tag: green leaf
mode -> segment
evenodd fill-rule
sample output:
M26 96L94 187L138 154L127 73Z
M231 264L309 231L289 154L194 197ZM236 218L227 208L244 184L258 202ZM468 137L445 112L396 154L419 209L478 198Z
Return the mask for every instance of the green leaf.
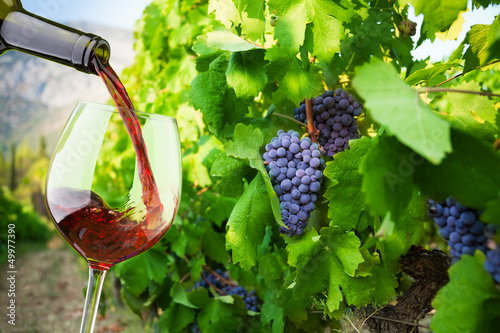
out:
M191 308L197 308L197 306L193 305L189 300L187 296L186 292L182 286L179 282L176 282L170 291L170 295L171 295L174 302L185 306ZM200 278L195 278L196 281Z
M494 283L491 277L483 267L484 255L477 250L474 256L465 255L449 269L450 282L439 290L432 304L436 311L431 324L432 330L437 333L446 332L462 332L466 333L481 332L491 332L500 326L500 292Z
M488 52L489 56L488 55L487 61L494 60L492 59L498 58L498 54L500 54L500 16L498 15L497 15L495 20L491 25L490 30L488 36L488 40L489 48L487 52Z
M359 248L360 240L353 232L345 233L338 227L321 228L321 237L316 236L315 230L308 231L299 241L292 241L288 243L289 259L289 264L297 268L297 274L294 280L294 297L304 297L311 296L324 290L324 286L326 282L328 293L326 304L329 312L338 310L343 299L341 288L346 297L347 303L359 307L367 304L373 291L369 284L369 280L365 278L355 277L355 271L364 260Z
M246 310L243 301L235 302L237 304L229 304L219 299L214 299L205 306L199 313L197 317L197 321L202 332L210 333L231 332L235 332L243 326L241 315L246 315Z
M430 67L422 69L417 70L407 77L405 81L408 85L414 85L422 83L425 83L426 86L432 86L438 83L433 80L431 80L437 76L440 76L450 69L456 67L457 63L450 62L446 63L440 63L434 64Z
M293 55L297 53L304 42L305 33L307 24L312 23L312 32L314 43L316 47L313 54L317 56L320 61L330 62L336 52L340 52L340 40L344 38L344 29L342 25L343 22L347 23L356 14L351 4L344 2L341 6L332 1L322 0L295 0L285 1L271 0L267 2L271 11L276 13L279 17L276 24L274 37L278 40L280 47L285 53Z
M403 145L394 137L384 136L378 136L373 147L369 150L360 167L360 171L363 175L362 182L362 188L366 195L366 203L369 205L371 213L384 216L386 212L390 212L394 219L398 220L400 215L404 213L412 197L413 191L413 176L416 166L420 165L425 161L422 157Z
M283 332L284 324L283 315L284 317L284 312L283 308L278 305L274 296L272 293L267 293L261 311L262 323L266 325L272 321L272 333L279 333Z
M245 33L247 38L252 41L255 41L262 38L265 31L265 10L266 4L264 0L245 0L241 2L246 3L244 12L241 13L242 19L242 24L241 22L242 29ZM266 41L262 41L263 43Z
M206 255L213 260L222 264L225 264L228 260L228 255L225 249L225 242L224 235L214 231L212 228L208 228L203 235L202 242L202 248Z
M262 47L251 43L238 36L229 30L219 27L214 30L214 31L207 33L207 46L219 49L233 52L246 51L256 49L262 49Z
M398 263L401 256L407 253L411 246L419 244L422 240L424 231L424 222L428 221L426 200L415 190L410 202L404 212L400 215L398 219L393 218L391 214L386 215L381 225L374 231L377 238L377 248L381 249L382 257L385 263L399 265Z
M295 105L299 105L304 98L310 98L319 94L324 91L322 83L323 78L320 72L320 68L314 64L310 64L307 69L303 68L300 60L293 56L288 63L282 70L284 74L280 80L278 91L282 90L290 101L292 101Z
M497 198L500 185L500 178L496 176L500 173L500 155L489 146L482 141L478 139L460 131L452 129L452 137L453 152L446 157L439 166L433 165L427 162L416 168L414 176L414 181L420 188L425 196L438 200L443 199L451 195L464 205L478 209L485 209L487 201Z
M262 50L254 50L256 51L238 52L232 53L226 74L228 83L235 91L237 97L244 99L254 99L265 87L267 83L267 76L265 68L266 62L264 59L265 52Z
M424 21L427 23L432 23L438 31L444 31L449 29L449 28L457 18L460 12L465 10L467 7L467 0L409 0L410 4L414 7L416 16L422 13L424 14Z
M278 198L274 190L270 177L266 170L260 153L260 149L264 144L262 132L258 128L254 129L252 125L245 126L244 124L240 123L236 125L234 133L234 141L227 142L224 147L227 155L246 160L250 166L260 172L265 183L271 205L273 215L277 223L281 225L284 225L281 218L281 211Z
M217 183L216 187L222 195L233 197L238 197L243 193L244 187L244 178L248 180L252 179L256 175L252 168L235 158L229 157L225 153L217 155L216 159L212 165L212 168L210 172L212 176L223 178Z
M190 324L194 322L195 318L195 311L189 308L179 304L175 303L161 314L158 322L159 328L162 332L177 333L181 332L185 328Z
M215 12L215 16L217 20L223 24L229 30L233 24L238 24L240 21L240 16L237 8L232 0L210 0L208 8L208 14Z
M162 251L155 248L152 249L140 255L127 260L115 266L114 269L115 274L119 277L123 285L135 296L139 296L148 287L151 280L155 281L156 283L161 284L165 278L168 270L168 259Z
M488 52L488 36L490 29L490 25L476 24L468 31L463 43L469 44L469 46L463 57L465 60L464 69L464 73L478 66L485 64L489 56Z
M472 135L489 141L493 141L497 133L498 129L495 123L497 112L494 106L494 102L487 97L478 95L454 93L447 93L446 98L450 104L450 108L446 112L444 118L451 123L455 127ZM459 85L451 88L463 90L476 91L482 90L478 82L471 81L469 82L463 82Z
M330 226L336 225L347 231L355 229L362 213L365 209L365 196L361 189L362 181L363 177L358 170L361 163L372 145L372 140L366 137L360 139L349 141L350 149L336 155L334 161L328 162L323 174L333 181L333 186L327 189L324 196L329 202L328 217L331 219Z
M496 198L491 200L487 203L486 208L480 217L480 220L485 223L491 223L500 224L500 198Z
M232 259L233 263L240 263L243 268L248 270L255 265L257 256L257 247L262 243L265 233L265 228L269 220L273 220L272 211L269 202L267 191L263 179L261 175L257 175L247 188L236 204L230 217L228 223L228 228L226 236L226 247L232 250Z
M190 97L193 103L194 109L201 109L210 131L214 133L220 141L225 141L231 137L235 125L242 120L243 116L247 113L247 109L246 105L237 99L233 90L228 87L225 74L228 66L228 60L225 55L221 55L211 63L209 71L197 75L191 83L191 88Z
M387 127L398 139L402 143L406 145L433 163L439 163L451 149L450 136L450 125L433 113L425 103L418 98L418 93L405 84L400 78L393 67L376 58L372 58L370 62L358 68L353 84L357 91L366 102L365 106L369 109L371 117L378 123Z

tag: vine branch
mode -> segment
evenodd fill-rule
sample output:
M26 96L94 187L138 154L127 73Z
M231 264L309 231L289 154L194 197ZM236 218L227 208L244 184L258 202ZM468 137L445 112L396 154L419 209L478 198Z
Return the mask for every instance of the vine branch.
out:
M458 89L441 88L429 87L424 87L422 88L418 88L417 90L419 94L421 94L429 92L446 92L457 93L470 94L486 96L493 97L500 97L500 94L496 94L484 91L474 91Z
M491 62L468 70L458 74L442 82L435 85L434 87L437 87L446 83L452 80L462 76L474 70L491 65L495 63L500 62L500 60L496 60Z
M272 115L273 115L287 119L299 124L300 125L304 127L308 127L307 126L306 124L299 121L293 118L286 115L285 115L278 113L272 113Z
M207 271L208 271L218 279L224 282L224 283L233 287L238 286L235 283L225 278L219 274L215 271L210 268L209 266L203 265L202 268Z
M312 104L311 99L305 99L306 111L306 115L308 132L311 140L314 143L318 143L317 136L319 132L316 128L314 124L314 120L312 112Z

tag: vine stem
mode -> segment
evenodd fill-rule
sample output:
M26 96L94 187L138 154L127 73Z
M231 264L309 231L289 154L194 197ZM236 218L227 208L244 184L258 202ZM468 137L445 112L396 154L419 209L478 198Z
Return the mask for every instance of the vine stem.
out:
M217 277L218 279L222 281L228 285L229 285L233 287L238 286L235 283L225 278L219 274L215 271L212 270L209 266L203 265L202 267L203 269L208 271L213 275Z
M468 70L458 74L442 82L435 85L434 87L437 87L446 83L452 80L462 76L474 70L491 65L495 63L500 62L500 60L496 60L491 62Z
M442 88L428 87L424 87L422 88L418 88L417 90L419 94L421 94L429 92L446 92L457 93L470 94L486 96L493 97L500 97L500 94L496 94L488 92L482 91L475 91L456 89Z
M389 318L378 316L371 316L371 318L375 318L376 319L390 321L404 324L412 326L417 327L423 328L430 329L430 327L423 325L418 324L396 319Z
M272 115L284 118L292 121L299 124L300 125L304 127L308 127L307 126L306 124L299 121L291 117L278 113L272 113Z
M311 99L305 99L306 111L307 126L309 135L311 140L314 143L318 143L317 136L319 132L316 128L314 124L314 121L312 111L312 104Z
M498 151L500 148L500 138L498 138L493 145L493 148Z
M206 278L202 275L201 277L212 287L213 287L216 292L220 295L226 295L223 291L218 288L213 284Z

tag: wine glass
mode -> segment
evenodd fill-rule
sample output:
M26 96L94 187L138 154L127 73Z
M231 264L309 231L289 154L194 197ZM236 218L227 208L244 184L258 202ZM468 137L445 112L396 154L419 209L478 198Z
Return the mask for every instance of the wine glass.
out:
M114 265L144 252L156 244L169 229L178 210L181 190L181 163L179 134L176 120L170 117L133 111L94 103L81 102L76 107L67 122L51 160L48 172L45 197L48 210L57 230L70 246L89 263L89 280L80 333L92 333L94 325L102 286L107 270ZM129 137L126 129L132 124L138 125L132 137L143 138L143 143Z

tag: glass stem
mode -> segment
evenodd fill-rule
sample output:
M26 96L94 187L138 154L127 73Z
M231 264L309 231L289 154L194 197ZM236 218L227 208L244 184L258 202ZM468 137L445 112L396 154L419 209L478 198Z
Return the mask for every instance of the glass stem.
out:
M100 296L105 276L106 276L107 270L102 270L89 267L89 277L85 304L80 332L81 333L92 333L94 328L95 320L97 315Z

